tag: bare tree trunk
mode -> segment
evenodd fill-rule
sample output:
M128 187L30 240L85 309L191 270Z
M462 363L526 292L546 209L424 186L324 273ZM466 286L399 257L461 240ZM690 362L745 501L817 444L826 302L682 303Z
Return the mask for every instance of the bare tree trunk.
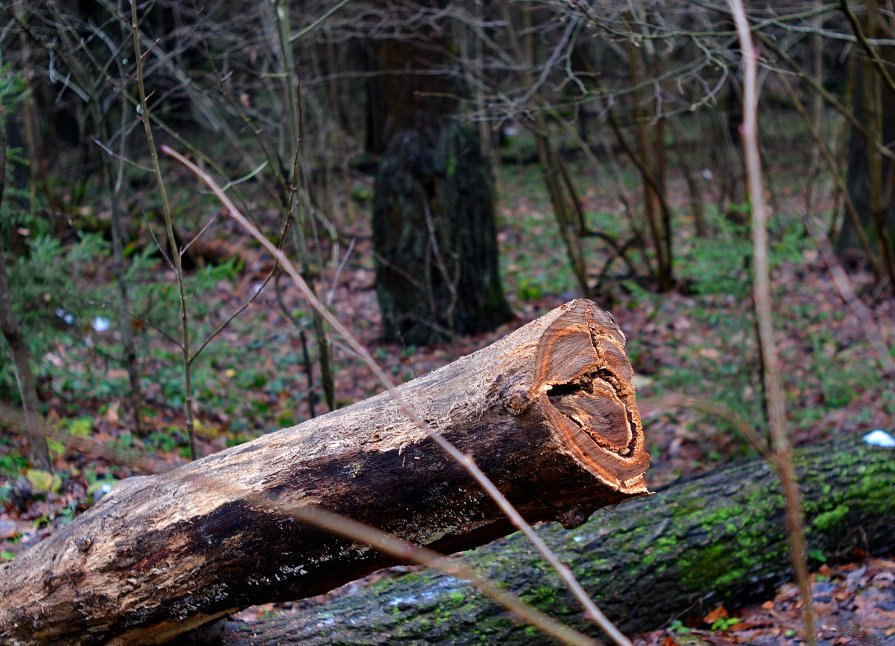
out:
M698 238L704 238L707 234L704 213L703 198L696 172L688 160L690 153L683 149L680 131L672 121L671 125L675 141L674 145L677 155L677 161L687 185L691 212L694 220L695 233Z
M865 125L865 133L852 128L848 156L848 184L849 194L862 220L857 224L850 218L845 219L836 245L838 253L847 257L859 249L860 229L878 251L878 261L874 258L868 258L875 269L878 265L895 285L895 249L892 238L895 227L895 202L891 185L891 177L894 172L892 161L883 157L880 147L888 144L895 134L895 120L892 109L895 97L889 86L883 83L880 75L869 55L857 60L852 69L852 77L854 112L861 125ZM862 36L873 40L879 33L879 8L876 2L869 2L865 9L863 32L854 15L853 30ZM895 48L879 47L872 50L881 60L890 64L895 56Z
M108 188L111 207L111 225L112 235L113 269L118 290L120 315L120 330L125 367L129 377L131 406L133 415L134 433L142 434L141 411L143 400L134 334L134 327L131 310L124 255L122 211L121 206L121 176L120 169L117 179L113 174L111 160L103 157L103 169Z
M117 168L108 154L102 154L101 162L110 202L113 269L118 290L120 312L119 317L124 362L130 385L130 397L133 416L134 430L138 435L142 433L141 410L143 401L136 347L134 335L135 329L131 312L130 296L126 275L126 264L124 256L124 236L125 232L122 203L123 167L126 156L126 121L129 105L125 97L122 96L120 106L121 111L119 128L120 142L118 153ZM91 105L95 125L104 131L107 142L111 143L113 131L103 116L101 103L98 96L94 96ZM119 66L119 73L123 86L126 82L125 70Z
M5 242L0 235L0 328L13 356L16 378L24 410L25 430L29 444L29 456L33 464L43 469L50 469L51 465L46 438L42 430L36 384L30 363L31 357L24 337L12 310L11 295L6 265ZM6 174L7 146L8 145L5 124L0 120L0 205L2 205Z
M460 464L452 460L385 394L156 476L128 480L90 511L0 569L0 641L75 643L88 633L94 641L158 643L247 605L313 596L397 561L361 544L336 538L294 518L300 512L321 508L370 524L410 541L444 552L470 548L511 532L514 527ZM570 526L582 523L594 509L646 494L643 478L649 460L631 383L632 371L623 349L625 340L612 318L589 301L577 299L481 350L400 388L401 395L449 442L472 458L528 521L557 519Z

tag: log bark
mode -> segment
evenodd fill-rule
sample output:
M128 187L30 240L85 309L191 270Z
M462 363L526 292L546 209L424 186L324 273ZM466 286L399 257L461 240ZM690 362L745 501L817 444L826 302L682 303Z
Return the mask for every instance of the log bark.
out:
M414 425L387 394L208 457L162 475L128 480L73 523L0 568L0 641L158 643L250 604L314 596L394 562L366 546L339 539L294 520L283 507L319 506L441 551L467 549L511 532L513 528L462 467L449 459L420 428ZM440 434L473 459L529 521L558 519L568 524L581 523L594 509L646 494L643 475L649 463L622 334L611 317L587 300L575 300L525 326L488 347L401 387L402 394Z
M778 584L791 578L784 518L784 503L777 477L767 463L756 461L668 487L651 497L637 500L617 511L603 510L577 529L568 532L555 525L541 528L541 535L576 574L603 612L628 634L654 629L682 615L701 616L720 601L733 610L752 600L768 599ZM519 623L465 582L435 572L425 571L380 580L351 596L256 623L226 622L217 640L226 645L304 644L469 643L516 644L545 643L548 639ZM810 551L815 567L822 554L825 559L859 558L867 552L883 555L895 551L895 450L840 442L800 450L795 453L805 508ZM533 605L583 631L596 635L595 627L584 620L576 603L519 534L467 553L464 560L487 578L503 583Z

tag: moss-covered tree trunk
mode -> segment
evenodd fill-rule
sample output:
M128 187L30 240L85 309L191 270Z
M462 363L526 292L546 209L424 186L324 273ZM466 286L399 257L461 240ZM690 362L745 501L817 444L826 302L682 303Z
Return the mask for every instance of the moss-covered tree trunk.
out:
M512 316L502 291L499 271L495 216L487 162L483 157L476 129L457 119L458 97L464 90L452 74L438 72L446 66L448 31L426 28L412 30L404 38L380 43L376 48L376 65L381 71L407 70L404 74L389 73L375 80L367 127L381 129L367 140L387 143L375 183L373 211L373 235L376 263L377 292L382 318L382 332L385 339L411 344L431 343L458 334L470 334L495 328Z
M477 135L471 127L449 119L437 119L422 127L399 132L392 140L382 161L375 186L373 233L377 264L377 291L382 317L383 338L409 343L430 343L454 334L469 334L492 329L511 318L511 313L503 294L499 271L495 219L486 163L481 154Z
M581 527L567 532L557 525L542 527L541 534L575 573L602 610L626 633L652 629L686 613L697 615L720 601L742 604L763 597L790 576L783 498L777 477L766 463L756 461L671 486L651 497L633 501L617 509L600 511ZM344 596L326 605L245 626L233 621L224 629L224 644L424 643L542 643L548 640L531 628L513 621L502 609L480 595L468 583L428 571L378 581L355 596ZM802 449L795 454L806 514L810 554L816 558L854 558L855 551L885 554L895 549L895 450L842 443ZM521 595L526 601L584 631L595 634L595 627L583 619L580 609L523 537L517 534L468 553L465 558L478 571Z

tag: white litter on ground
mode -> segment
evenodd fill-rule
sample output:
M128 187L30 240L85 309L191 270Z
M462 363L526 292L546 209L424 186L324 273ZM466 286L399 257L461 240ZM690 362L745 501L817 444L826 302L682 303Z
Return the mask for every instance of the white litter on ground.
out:
M880 429L876 429L864 435L862 439L867 444L889 448L895 448L895 438L887 432Z

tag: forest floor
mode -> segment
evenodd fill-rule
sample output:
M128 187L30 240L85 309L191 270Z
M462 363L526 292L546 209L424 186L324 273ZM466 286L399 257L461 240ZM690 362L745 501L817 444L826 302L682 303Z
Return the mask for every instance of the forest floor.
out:
M758 454L736 430L740 422L752 425L763 433L759 372L751 309L748 229L742 213L722 214L708 203L705 214L714 234L705 240L694 237L684 182L672 177L671 201L676 209L677 284L673 291L658 295L641 276L615 275L624 265L613 266L601 304L610 309L626 335L652 460L647 483L652 487ZM133 434L123 369L101 350L103 335L114 336L95 320L79 322L78 343L59 342L45 359L41 390L49 424L74 436L88 436L109 450L96 456L54 445L55 477L28 470L21 442L8 432L0 440L0 559L9 559L91 505L119 479L144 472L166 470L186 461L178 355L160 336L143 331L145 400L143 435ZM879 364L864 321L843 300L818 249L805 233L798 211L804 207L803 185L777 181L772 229L775 312L790 427L796 445L895 428L895 391ZM324 295L337 315L398 381L410 380L482 347L577 295L536 167L504 165L499 230L505 288L517 318L493 332L425 348L380 343L370 238L364 213L369 182L359 180L352 191L358 203L332 217L342 231L338 243L321 245L327 271ZM199 453L207 454L307 418L312 397L318 414L326 408L302 371L300 329L309 330L309 316L294 290L284 280L278 295L270 282L245 312L210 344L194 375ZM869 557L863 562L823 566L812 576L824 643L895 643L895 563ZM793 586L787 585L763 604L718 609L689 626L676 622L663 632L637 636L638 644L786 643L800 630ZM218 223L215 232L240 259L239 270L209 279L202 289L203 312L196 329L210 330L225 312L234 311L261 288L273 264L228 223ZM590 226L621 238L631 234L615 190L599 184L592 170L574 165ZM382 390L375 379L337 339L334 346L337 404L356 402ZM872 289L872 276L856 269L849 276L876 321L871 333L895 356L895 301L889 292ZM601 267L608 257L597 241L585 241L593 267ZM688 404L694 399L713 402L725 414L716 417ZM633 192L633 176L621 179L622 188ZM165 279L160 261L155 267L156 281ZM715 187L706 179L707 201ZM795 179L792 166L779 171Z
M895 644L895 561L869 558L863 562L823 567L811 576L814 609L818 635L818 645L854 644L863 646ZM802 607L796 584L790 583L781 587L775 597L759 605L753 604L734 611L719 605L703 616L684 623L675 620L667 629L637 636L634 641L637 646L725 646L729 644L751 644L763 646L790 645L805 643L800 637L803 633Z

